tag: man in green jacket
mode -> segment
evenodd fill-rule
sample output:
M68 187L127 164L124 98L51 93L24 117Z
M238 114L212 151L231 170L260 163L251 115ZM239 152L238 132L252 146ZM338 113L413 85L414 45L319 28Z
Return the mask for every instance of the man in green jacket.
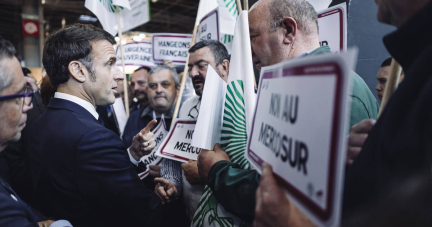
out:
M319 47L317 14L311 4L304 0L259 0L251 9L249 13L249 27L253 62L259 70L263 67L275 64L287 60L331 52L328 46ZM209 151L203 151L198 158L199 174L207 183L212 190L218 202L229 212L243 219L252 222L254 217L255 199L255 192L259 185L260 175L254 170L243 170L239 165L231 163L222 155L219 147L215 146L215 152ZM352 77L353 84L351 96L351 104L350 127L365 119L376 119L378 114L379 106L377 101L363 79L353 72ZM356 153L349 152L348 163L353 159Z

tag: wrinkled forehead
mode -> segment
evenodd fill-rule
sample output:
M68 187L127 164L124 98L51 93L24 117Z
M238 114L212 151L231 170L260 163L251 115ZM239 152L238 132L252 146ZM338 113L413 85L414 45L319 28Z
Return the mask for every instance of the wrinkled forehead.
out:
M171 71L167 69L165 69L154 73L150 75L149 74L148 81L151 83L160 83L166 81L174 82L173 81L173 79L171 75Z
M106 40L98 40L96 41L92 41L92 51L93 57L99 59L104 60L108 60L113 57L115 57L115 53L114 48L112 44Z
M269 23L270 17L269 12L269 5L270 1L266 0L261 0L259 1L253 5L248 13L249 27L250 32L258 32L259 30L267 28Z

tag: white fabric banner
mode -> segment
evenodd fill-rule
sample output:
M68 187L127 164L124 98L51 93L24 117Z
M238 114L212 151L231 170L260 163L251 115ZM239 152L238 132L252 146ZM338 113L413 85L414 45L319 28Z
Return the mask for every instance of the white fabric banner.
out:
M215 144L216 143L220 143L223 112L224 99L226 91L226 83L209 64L206 76L197 122L195 128L194 135L191 143L193 147L198 147L203 149L212 150Z

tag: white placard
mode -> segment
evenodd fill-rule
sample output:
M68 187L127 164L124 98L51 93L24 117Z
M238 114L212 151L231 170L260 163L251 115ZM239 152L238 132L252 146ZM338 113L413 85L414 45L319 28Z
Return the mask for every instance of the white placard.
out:
M117 124L120 132L120 136L122 136L124 131L125 126L127 122L127 118L124 104L122 99L121 97L115 99L115 103L112 106L113 110L115 114Z
M149 175L150 170L149 167L151 165L158 165L162 162L163 158L159 156L156 155L156 151L160 146L168 133L166 129L166 124L164 118L163 116L158 126L152 131L154 135L155 143L155 147L150 154L141 157L140 161L144 163L146 166L146 170L143 172L138 174L141 180L142 179Z
M198 116L193 138L191 142L193 146L205 149L212 150L215 144L216 143L220 143L222 127L222 117L224 103L224 99L226 91L227 84L217 73L209 64L207 72Z
M136 27L146 23L150 20L150 5L149 0L129 0L129 2L131 10L121 10L120 13L121 23L121 27L123 32L130 30Z
M192 139L196 123L196 120L184 119L180 119L176 118L174 123L169 132L168 135L157 150L156 155L166 158L182 162L186 162L189 160L197 160L197 157L201 151L201 148L193 147L191 144Z
M158 63L162 63L164 59L165 60L169 60L176 64L185 64L188 56L188 51L191 46L192 35L188 34L163 33L152 34L153 52L153 61Z
M322 11L318 12L319 37L320 46L328 45L333 53L347 50L347 16L346 3L340 4Z
M349 63L346 59L353 59L352 55L357 56L356 50L341 54L329 54L284 62L262 69L261 78L251 132L248 142L246 156L254 167L260 172L263 161L269 163L273 166L275 174L288 195L305 214L319 226L336 226L340 225L341 200L346 154L346 136L348 132L350 104L349 98L351 82Z
M203 17L200 22L197 33L195 43L204 40L219 40L219 23L218 8L220 7L218 7Z
M155 66L152 59L152 46L150 41L143 41L139 42L130 42L123 45L124 57L125 65L137 66L141 67L142 66L146 66L151 68ZM117 60L116 65L118 66L122 66L121 59L120 46L117 46L116 52Z

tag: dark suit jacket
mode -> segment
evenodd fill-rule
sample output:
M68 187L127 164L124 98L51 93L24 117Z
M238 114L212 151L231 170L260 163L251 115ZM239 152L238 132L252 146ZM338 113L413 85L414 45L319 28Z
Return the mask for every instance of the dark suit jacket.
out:
M0 154L1 171L0 175L8 182L19 196L28 204L33 205L32 200L32 196L33 190L29 164L28 147L29 138L33 125L39 117L46 109L42 102L40 92L35 92L33 102L33 108L27 112L27 117L26 126L21 133L22 135L19 141L9 144Z
M107 129L99 122L84 108L70 101L52 98L45 113L38 119L33 128L30 147L32 151L30 157L35 195L35 200L38 210L46 215L55 217L57 219L68 219L75 227L86 226L149 226L148 221L159 221L158 217L154 216L160 205L160 199L141 182L132 164L122 141L115 133Z
M0 179L0 226L5 227L18 227L16 226L25 227L38 227L37 222L47 220L44 216L35 211L28 205L19 198L19 197L7 183Z

